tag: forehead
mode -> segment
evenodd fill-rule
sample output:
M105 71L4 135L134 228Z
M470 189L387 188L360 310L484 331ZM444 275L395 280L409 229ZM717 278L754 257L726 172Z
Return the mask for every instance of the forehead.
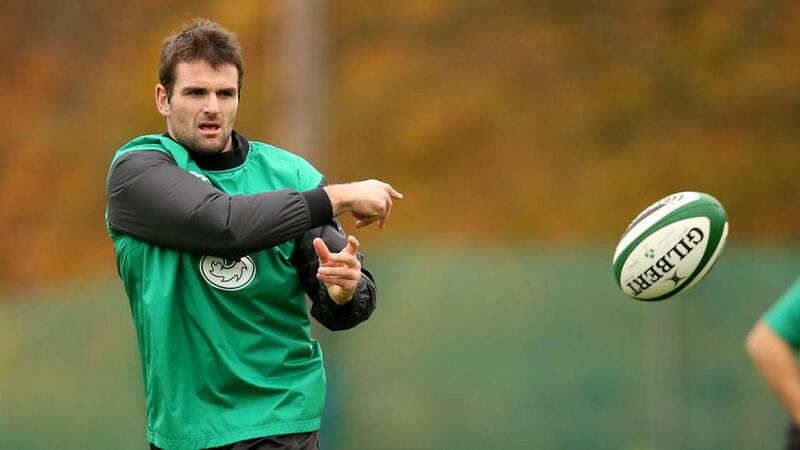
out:
M175 87L190 85L201 87L230 88L238 87L238 71L234 65L225 63L213 68L206 60L198 60L194 61L183 61L178 63L175 68Z

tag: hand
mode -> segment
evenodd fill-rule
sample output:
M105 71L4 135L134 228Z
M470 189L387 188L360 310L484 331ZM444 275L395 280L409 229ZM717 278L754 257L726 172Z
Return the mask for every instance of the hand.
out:
M356 252L359 246L358 240L352 236L348 236L346 247L339 253L331 253L323 240L319 238L314 239L313 243L314 249L319 259L319 268L317 274L317 278L324 283L330 296L335 303L342 305L352 300L358 283L361 278L361 263L356 257Z
M384 228L393 204L392 199L402 199L403 195L388 184L377 180L368 180L354 183L325 186L324 190L329 196L333 208L334 216L350 211L357 220L355 228L361 228L377 221L380 229Z

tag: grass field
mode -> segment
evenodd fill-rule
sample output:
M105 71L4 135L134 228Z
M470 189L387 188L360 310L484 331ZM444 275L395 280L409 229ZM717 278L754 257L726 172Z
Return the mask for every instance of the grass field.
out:
M756 319L800 272L797 248L728 248L706 280L680 297L652 305L625 299L613 283L608 249L482 248L466 252L445 248L418 254L413 249L387 250L369 257L368 264L379 280L379 307L372 319L353 331L334 334L317 328L316 334L324 346L329 383L329 400L323 427L325 450L424 449L618 449L622 450L757 449L779 448L785 416L758 378L742 349L743 338ZM141 378L130 315L118 279L93 283L74 283L57 290L4 294L0 307L0 449L145 449Z

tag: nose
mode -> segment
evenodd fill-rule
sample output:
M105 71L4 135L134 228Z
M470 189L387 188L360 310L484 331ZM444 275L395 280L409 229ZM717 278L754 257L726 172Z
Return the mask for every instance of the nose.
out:
M212 115L219 113L221 111L219 103L219 99L215 93L210 93L207 98L207 100L204 105L203 112L207 114Z

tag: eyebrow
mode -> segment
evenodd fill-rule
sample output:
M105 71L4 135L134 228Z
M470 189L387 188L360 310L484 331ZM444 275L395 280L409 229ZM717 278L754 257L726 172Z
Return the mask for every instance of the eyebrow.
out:
M205 93L210 90L207 88L196 86L186 86L181 89L180 93L187 93L197 91ZM237 89L236 87L227 87L225 88L221 88L216 90L217 93L227 93L232 94L236 93Z

